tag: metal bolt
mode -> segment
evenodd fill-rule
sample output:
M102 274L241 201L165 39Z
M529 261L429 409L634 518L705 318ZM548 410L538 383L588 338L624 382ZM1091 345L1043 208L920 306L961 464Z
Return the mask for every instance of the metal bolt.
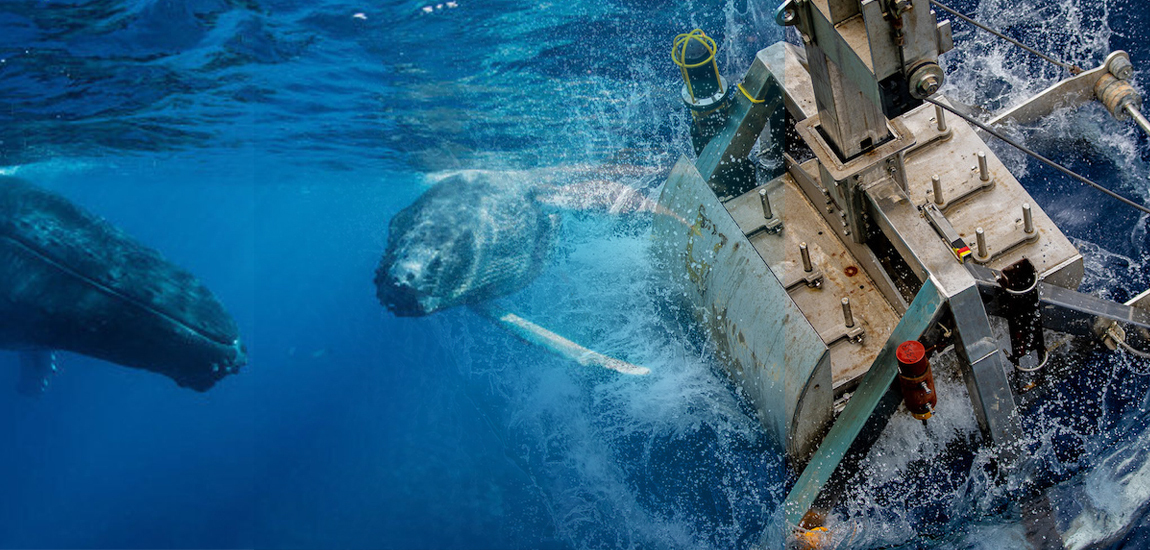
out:
M1035 232L1032 213L1030 205L1027 203L1022 204L1024 231L1027 234L1031 234Z
M852 328L855 324L853 316L851 309L850 302L849 298L845 297L841 300L845 324L846 328Z
M760 196L763 212L764 218L768 220L772 219L774 217L766 189L765 188L758 191Z
M813 271L813 266L807 244L804 242L799 244L799 246L804 272L809 273Z
M985 152L977 152L978 166L980 174L980 181L986 182L990 180L987 158Z
M924 97L928 97L936 92L941 86L941 79L936 75L927 75L918 83L918 92Z
M934 197L933 199L936 204L940 205L944 203L943 194L940 178L937 174L932 176L932 185Z
M945 111L940 105L935 105L936 118L937 122L937 127L939 132L945 132L947 129L945 118Z
M984 231L982 227L976 228L977 257L984 258L988 256L986 240Z
M931 62L927 62L919 65L912 71L909 77L910 86L909 91L912 96L917 99L922 99L934 94L942 85L945 79L945 76L941 68L935 63Z

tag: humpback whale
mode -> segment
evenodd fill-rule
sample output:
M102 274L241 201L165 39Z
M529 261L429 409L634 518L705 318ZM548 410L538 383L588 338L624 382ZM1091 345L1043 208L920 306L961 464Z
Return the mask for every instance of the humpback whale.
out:
M420 316L457 305L478 303L513 292L524 286L542 271L558 236L559 217L545 212L537 199L538 189L517 174L480 171L463 171L445 177L390 220L386 250L374 277L379 301L397 316Z
M599 212L612 215L646 212L674 215L659 208L649 195L648 183L661 181L658 171L640 166L624 165L553 167L523 171L457 170L428 175L435 184L412 204L390 219L386 251L375 273L378 300L397 316L420 316L457 305L481 303L521 289L543 270L558 239L559 215L546 212L544 208Z
M16 178L0 176L0 348L21 352L25 375L21 382L22 391L36 391L35 372L46 374L55 370L51 350L65 350L165 375L183 387L203 392L247 363L236 324L213 294L195 277L105 221L85 211L63 197Z
M559 216L545 212L542 205L603 211L609 213L655 211L654 203L633 188L607 180L583 178L580 183L561 185L546 182L546 177L532 177L531 173L469 170L445 174L434 186L390 220L386 251L375 273L378 300L397 316L421 316L458 305L468 305L515 336L585 366L596 366L629 375L647 375L651 370L594 351L516 315L484 302L523 288L544 269L558 237Z

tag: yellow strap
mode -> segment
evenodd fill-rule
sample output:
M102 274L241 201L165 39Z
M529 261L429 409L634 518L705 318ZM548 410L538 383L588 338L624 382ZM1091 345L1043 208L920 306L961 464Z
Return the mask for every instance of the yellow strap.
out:
M739 83L737 86L740 91L751 103L756 104L760 104L765 102L765 99L761 99L757 100L752 97L743 87L742 83Z

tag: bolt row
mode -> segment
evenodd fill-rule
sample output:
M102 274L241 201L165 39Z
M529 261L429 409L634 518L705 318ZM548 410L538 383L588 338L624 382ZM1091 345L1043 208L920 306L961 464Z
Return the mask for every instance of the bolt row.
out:
M977 257L984 259L988 258L989 254L984 229L981 227L977 227L975 232L976 236L976 249ZM1023 230L1026 235L1033 236L1035 231L1031 206L1027 203L1022 204L1023 220Z

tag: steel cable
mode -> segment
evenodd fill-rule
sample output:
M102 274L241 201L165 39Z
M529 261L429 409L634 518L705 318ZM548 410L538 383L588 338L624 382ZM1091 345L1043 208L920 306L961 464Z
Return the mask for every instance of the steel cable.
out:
M1001 134L973 118L929 97L924 100L950 112L966 121L1034 158L1061 172L1090 186L1119 201L1145 213L1150 214L1150 209L1116 193L1105 187L1061 165Z
M932 4L946 11L965 22L987 32L1051 63L1066 69L1073 75L1079 74L1084 71L1078 66L1060 61L988 27L936 0L929 0Z

